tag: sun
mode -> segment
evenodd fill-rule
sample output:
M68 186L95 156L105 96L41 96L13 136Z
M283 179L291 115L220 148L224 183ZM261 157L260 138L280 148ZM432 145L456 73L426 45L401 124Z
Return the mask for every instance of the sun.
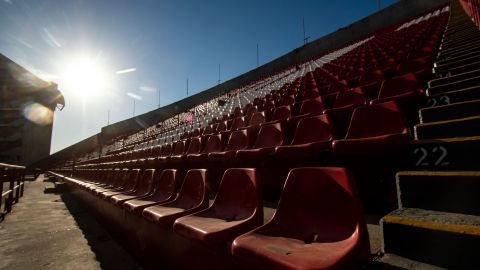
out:
M74 92L78 96L84 98L90 98L97 97L104 94L110 83L110 76L106 69L98 59L84 55L80 55L67 59L64 63L62 80L64 89Z

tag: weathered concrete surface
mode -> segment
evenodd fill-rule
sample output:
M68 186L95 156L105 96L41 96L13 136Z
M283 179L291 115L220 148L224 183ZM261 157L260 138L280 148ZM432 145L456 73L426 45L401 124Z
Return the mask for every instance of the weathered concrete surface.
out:
M57 188L51 183L44 183L41 175L35 182L25 182L25 193L18 204L14 205L13 210L0 225L0 269L119 269L141 269L126 251L113 241L110 237L86 211L65 193L64 195L60 184Z

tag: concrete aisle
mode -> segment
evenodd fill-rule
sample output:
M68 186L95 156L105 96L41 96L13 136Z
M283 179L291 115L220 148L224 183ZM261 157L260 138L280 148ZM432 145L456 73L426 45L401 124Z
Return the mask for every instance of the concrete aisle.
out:
M57 188L51 183L43 182L43 176L39 176L34 182L25 182L25 193L18 204L13 206L13 210L0 225L0 269L121 269L141 269L139 265L117 244L111 238L89 214L75 201L66 193L62 193L61 184Z

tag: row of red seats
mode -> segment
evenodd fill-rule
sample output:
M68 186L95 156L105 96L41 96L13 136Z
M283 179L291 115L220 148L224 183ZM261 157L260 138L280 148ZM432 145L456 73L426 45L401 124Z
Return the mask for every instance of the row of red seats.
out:
M329 167L294 168L288 175L276 212L271 220L263 225L263 210L260 187L260 179L255 169L234 168L226 170L222 178L219 190L210 207L206 187L209 180L208 170L202 169L189 170L177 195L175 188L178 178L175 169L156 170L152 169L141 170L137 169L87 170L76 171L73 177L66 177L65 181L70 185L94 195L99 200L107 201L118 208L140 216L164 229L191 240L201 242L209 249L221 254L231 254L236 262L244 268L253 269L322 269L338 268L347 269L358 268L369 260L370 252L368 234L355 185L346 169ZM134 230L125 233L134 234L139 233Z
M397 152L409 138L408 127L398 106L393 102L389 102L367 106L359 104L355 107L347 107L352 113L351 120L344 124L344 128L348 127L345 137L338 138L332 133L333 128L332 119L342 119L344 111L335 109L322 112L311 112L296 116L290 115L288 106L278 107L273 115L282 114L285 118L275 118L269 122L259 122L247 127L232 125L231 130L177 141L173 143L142 150L126 153L106 162L93 164L94 167L99 166L117 167L120 163L125 166L134 167L170 166L188 163L190 168L207 161L218 162L222 161L226 165L242 165L249 161L263 160L268 156L287 159L296 157L305 159L317 157L323 153L331 150L335 154L375 153L392 151ZM287 141L287 131L295 126L291 141ZM256 112L254 116L260 115L259 119L263 117L262 113ZM312 101L318 102L317 98Z

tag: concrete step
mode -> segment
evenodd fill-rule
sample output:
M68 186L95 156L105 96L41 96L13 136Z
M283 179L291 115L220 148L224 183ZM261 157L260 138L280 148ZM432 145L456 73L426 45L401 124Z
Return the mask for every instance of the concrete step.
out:
M427 104L431 107L445 105L460 102L480 99L480 84L479 86L452 91L441 93L434 95L429 95L427 90Z
M455 103L427 108L419 109L419 115L420 123L426 123L442 121L464 118L475 116L480 116L480 99L478 100L474 100Z
M414 132L415 138L419 140L424 139L450 138L465 137L480 136L480 116L474 116L465 118L450 120L434 122L418 124L414 126Z
M459 57L439 63L435 63L433 70L436 74L440 73L441 74L446 73L451 69L457 68L471 63L480 61L480 54L477 52L470 52L467 57Z
M396 177L399 208L419 208L429 210L449 212L472 215L480 215L480 200L477 199L480 197L480 171L403 171L397 173Z
M440 267L410 259L393 254L385 254L376 260L373 267L368 267L365 269L370 270L403 270L407 269L412 270L446 270L446 268Z
M426 91L428 96L429 95L434 95L452 91L475 87L480 86L480 76L476 77L474 77L459 81L457 81L440 85L439 85L433 87L429 87Z
M461 27L457 27L454 29L447 29L444 34L443 36L443 40L446 41L454 39L458 37L466 36L470 35L474 35L478 34L478 30L479 29L475 28L473 24L469 23L469 24L462 25Z
M478 33L473 35L472 34L465 36L461 36L454 38L452 38L447 41L442 42L442 51L443 49L447 50L451 48L455 48L468 44L476 43L480 42L480 36Z
M480 135L479 137L457 138L426 140L414 140L407 145L407 160L409 163L407 168L411 168L415 170L439 170L443 171L450 170L476 171L480 170L479 154L480 150Z
M412 208L404 208L396 210L384 217L381 221L381 225L383 233L383 252L394 254L414 260L449 269L480 269L480 261L478 258L480 243L480 216L458 214Z
M440 64L446 63L446 62L454 60L456 58L462 58L462 56L473 55L475 55L480 49L480 45L478 44L472 43L474 44L469 44L453 48L450 50L442 50L438 53L437 62Z
M450 73L450 76L442 77L444 78L433 79L428 82L428 87L430 88L446 84L453 83L471 78L480 76L480 69L472 69L468 71L463 73L457 74L451 74L450 70L447 72Z
M464 65L453 68L443 72L444 73L435 73L435 71L433 71L436 78L438 79L442 78L446 78L452 76L458 75L463 73L467 73L471 71L478 70L480 69L480 61L475 61L477 62L471 62ZM479 52L475 52L480 54L480 49Z
M477 31L463 32L458 33L447 38L444 37L442 44L442 48L447 49L453 47L471 42L477 42L480 38L480 33L477 29Z

